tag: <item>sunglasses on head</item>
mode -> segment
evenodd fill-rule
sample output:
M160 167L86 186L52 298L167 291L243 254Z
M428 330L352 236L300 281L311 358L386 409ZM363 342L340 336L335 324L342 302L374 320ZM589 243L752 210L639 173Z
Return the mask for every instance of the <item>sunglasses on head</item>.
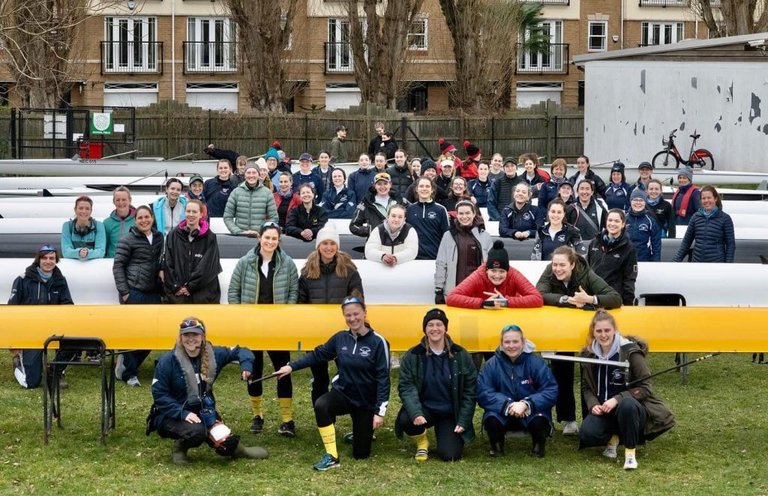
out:
M183 321L180 325L180 330L182 331L186 329L198 328L204 329L204 324L202 320L198 319L188 319Z
M516 325L513 324L505 326L502 330L502 333L513 331L521 333L523 332L521 328Z
M38 252L51 252L51 251L55 252L56 250L56 248L54 246L50 245L44 245L39 248Z
M278 223L277 223L273 221L267 221L261 225L261 229L263 230L269 228L274 228L280 231L282 229L281 228Z

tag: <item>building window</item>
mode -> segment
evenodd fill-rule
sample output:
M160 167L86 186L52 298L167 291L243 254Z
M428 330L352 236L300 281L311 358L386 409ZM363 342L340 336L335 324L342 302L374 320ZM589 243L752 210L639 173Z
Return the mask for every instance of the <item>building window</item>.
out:
M350 41L350 30L349 21L344 18L328 18L328 40L326 44L326 73L349 73L353 72L353 59Z
M425 17L418 16L413 18L407 37L407 41L409 50L428 50L428 19Z
M398 110L402 112L422 112L427 110L428 104L427 95L428 97L427 85L424 83L414 83L409 88L407 94L398 101Z
M679 42L683 39L683 22L652 22L644 21L642 23L641 46L648 46L668 44Z
M558 73L567 72L568 54L568 44L563 44L563 22L559 20L550 20L539 23L542 29L545 37L549 39L549 49L543 52L535 52L524 50L524 43L518 43L519 52L517 67L517 73ZM527 32L524 35L524 39L528 39L531 33Z
M607 21L589 21L588 30L588 51L592 52L597 51L605 51L607 48Z
M187 83L186 88L186 98L187 104L191 107L199 107L205 110L216 110L238 112L238 103L239 87L237 82L225 82L223 83Z
M561 97L563 89L563 83L557 82L518 82L516 88L517 108L527 108L551 100L557 104L561 104Z
M145 107L158 102L158 83L105 83L104 90L104 98L103 105L106 107L116 106L117 107Z
M187 23L187 40L184 45L185 49L185 72L232 72L237 70L236 31L236 25L233 20L222 18L200 18L190 17Z
M157 23L155 17L106 17L103 57L104 71L110 73L155 72L162 57L161 44L157 40Z

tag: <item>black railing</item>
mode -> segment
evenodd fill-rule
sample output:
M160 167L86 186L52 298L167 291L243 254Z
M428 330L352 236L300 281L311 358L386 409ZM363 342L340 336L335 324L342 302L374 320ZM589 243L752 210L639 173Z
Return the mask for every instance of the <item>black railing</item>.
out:
M186 41L183 42L184 74L197 73L232 73L238 71L237 42L231 41Z
M340 42L325 42L325 74L349 74L354 72L353 57L350 43Z
M684 7L689 5L689 0L639 0L639 6L666 7Z
M100 45L101 57L101 74L163 74L163 42L139 41L102 41Z
M569 44L559 43L552 43L548 45L549 49L542 52L533 52L525 50L525 44L519 42L517 45L518 58L516 70L516 74L567 74L569 69Z
M546 5L570 5L570 0L523 0L524 2L533 3L538 3Z

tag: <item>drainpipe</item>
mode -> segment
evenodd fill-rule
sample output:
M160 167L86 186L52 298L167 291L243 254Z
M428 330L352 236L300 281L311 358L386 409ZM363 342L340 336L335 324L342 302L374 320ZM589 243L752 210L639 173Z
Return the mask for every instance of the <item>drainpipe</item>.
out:
M625 7L625 0L621 0L620 19L620 49L624 49L624 29Z
M176 4L176 0L171 0L172 11L171 15L171 79L172 90L171 93L173 102L176 100L176 58L175 29L175 20L176 14L175 10Z

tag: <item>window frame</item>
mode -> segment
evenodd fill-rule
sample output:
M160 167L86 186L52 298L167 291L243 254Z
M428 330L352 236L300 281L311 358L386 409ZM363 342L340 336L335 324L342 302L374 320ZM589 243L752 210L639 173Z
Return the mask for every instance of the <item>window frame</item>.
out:
M429 33L429 25L427 16L419 15L413 17L410 24L406 39L407 46L409 51L427 51L429 48L429 41L428 37ZM423 27L422 33L413 33L412 30L417 23L420 23ZM416 44L411 40L421 38L423 39L423 44Z
M591 20L588 22L587 39L587 52L603 52L607 51L608 29L608 21L604 20ZM602 48L593 48L592 43L593 39L602 39ZM599 35L593 34L592 28L598 26L603 26L603 34Z

